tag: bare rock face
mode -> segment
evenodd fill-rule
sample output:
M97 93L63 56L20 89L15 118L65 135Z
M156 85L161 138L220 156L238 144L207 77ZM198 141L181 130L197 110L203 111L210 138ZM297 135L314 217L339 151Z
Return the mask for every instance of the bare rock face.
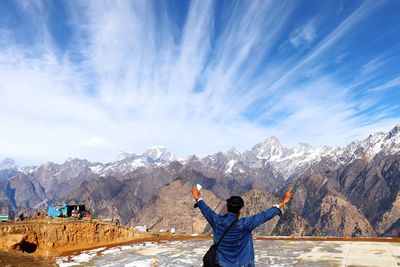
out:
M381 158L377 155L375 159L370 162L367 162L363 160L357 160L346 166L338 169L338 174L336 180L338 184L338 189L348 200L359 208L367 219L374 225L391 205L394 200L399 189L399 175L400 171L398 158L389 157Z
M208 223L204 218L199 209L194 209L193 205L195 202L191 194L191 183L186 182L181 179L176 179L159 190L156 197L147 203L144 207L138 214L140 214L138 217L131 221L131 224L138 225L147 225L148 229L157 231L162 229L167 230L174 228L176 229L176 233L186 234L199 233L210 233L211 229ZM225 207L225 201L221 201L210 191L202 189L201 192L205 202L216 212L221 212Z
M26 177L24 174L20 173L14 177L10 181L10 187L15 190L15 199L17 206L21 206L24 202L28 202L27 205L32 207L44 200L46 196L44 191L40 184L37 180Z
M0 214L5 214L9 215L10 211L10 204L11 204L13 199L9 191L9 181L5 179L0 179ZM15 208L15 202L14 200L14 205L13 205Z
M61 200L67 196L72 191L83 181L89 181L98 177L91 171L90 167L91 163L86 160L81 160L76 158L74 159L69 159L61 165L50 162L42 165L35 169L30 172L40 183L44 189L46 193L49 198L57 200Z
M303 228L302 234L329 236L377 236L375 231L363 213L360 207L347 200L343 187L350 187L355 182L342 179L340 170L334 170L330 169L329 162L322 162L307 170L294 184L293 199L289 204L290 208L298 217L286 218L300 223L303 219L307 221ZM297 222L282 224L276 232L282 234L288 234L292 235L299 232ZM355 162L356 166L360 163ZM351 175L357 177L354 173Z
M381 221L377 224L376 229L377 233L381 235L382 235L389 229L397 223L399 223L400 219L400 193L399 193L396 198L396 199L393 203L391 208L383 215Z
M275 228L272 233L272 235L285 236L305 236L310 235L313 231L313 229L305 219L300 216L296 213L289 209L288 209L283 212L283 215L281 219L282 220L279 220Z
M279 200L272 195L272 194L259 189L253 189L242 196L245 204L244 208L244 212L242 216L245 217L251 216L270 208L275 204L277 204ZM278 216L274 217L274 218L255 229L253 232L256 235L271 235L272 232L277 224L279 220Z
M85 204L86 209L93 213L96 218L107 219L111 219L114 215L114 219L118 219L123 224L127 223L142 206L144 202L134 193L138 190L135 183L130 180L119 181L119 180L113 177L102 178L102 177L98 179L90 181L85 181L81 183L80 187L73 191L67 199L67 203L80 203Z
M333 236L353 237L368 236L376 236L375 232L368 221L357 208L344 199L340 197L332 195L327 195L322 201L320 209L320 216L314 226L320 235Z
M393 237L400 238L400 219L398 219L395 223L391 225L391 227L386 230L382 235L382 236L387 237Z

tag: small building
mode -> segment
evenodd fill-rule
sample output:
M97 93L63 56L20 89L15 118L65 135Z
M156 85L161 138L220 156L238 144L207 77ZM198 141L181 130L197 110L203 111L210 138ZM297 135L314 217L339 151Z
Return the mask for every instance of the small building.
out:
M58 205L48 206L48 217L54 218L63 217L71 217L74 213L78 213L78 214L82 213L84 214L86 210L84 205L76 204L72 205L68 205L65 203L63 203Z
M67 217L67 207L65 203L61 203L63 204L51 205L53 206L48 206L48 217L54 218L61 217Z
M8 215L4 214L0 214L0 222L7 222L9 218Z
M74 205L67 205L67 217L71 217L72 216L74 211L77 211L79 214L84 213L85 213L86 210L85 205L80 204L76 204Z

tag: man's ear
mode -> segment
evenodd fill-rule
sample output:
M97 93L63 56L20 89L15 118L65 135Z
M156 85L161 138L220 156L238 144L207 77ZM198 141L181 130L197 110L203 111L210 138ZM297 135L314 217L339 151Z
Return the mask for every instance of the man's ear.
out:
M243 206L239 211L239 215L243 214L244 210Z

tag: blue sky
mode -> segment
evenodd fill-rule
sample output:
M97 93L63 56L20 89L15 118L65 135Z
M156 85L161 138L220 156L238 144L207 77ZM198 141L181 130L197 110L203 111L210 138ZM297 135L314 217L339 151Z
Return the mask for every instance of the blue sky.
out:
M340 146L378 131L387 131L400 122L400 1L270 1L266 0L256 1L112 1L0 1L0 157L12 157L21 165L41 163L47 161L61 162L69 157L87 158L92 161L112 161L120 151L132 151L139 154L151 146L162 145L178 156L198 155L203 156L235 147L241 152L272 135L278 137L284 145L290 147L302 142L317 146L325 145Z

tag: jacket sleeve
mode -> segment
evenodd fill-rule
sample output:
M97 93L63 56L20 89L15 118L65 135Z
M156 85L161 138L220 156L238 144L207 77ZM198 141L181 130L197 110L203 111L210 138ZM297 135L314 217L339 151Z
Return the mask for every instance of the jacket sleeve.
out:
M197 203L203 215L208 222L211 226L213 228L214 228L216 216L217 214L210 208L208 206L204 201L205 200L199 199Z
M246 228L250 231L276 216L277 215L282 216L282 213L280 209L276 207L272 207L264 211L252 216L245 218L245 222L244 224Z

